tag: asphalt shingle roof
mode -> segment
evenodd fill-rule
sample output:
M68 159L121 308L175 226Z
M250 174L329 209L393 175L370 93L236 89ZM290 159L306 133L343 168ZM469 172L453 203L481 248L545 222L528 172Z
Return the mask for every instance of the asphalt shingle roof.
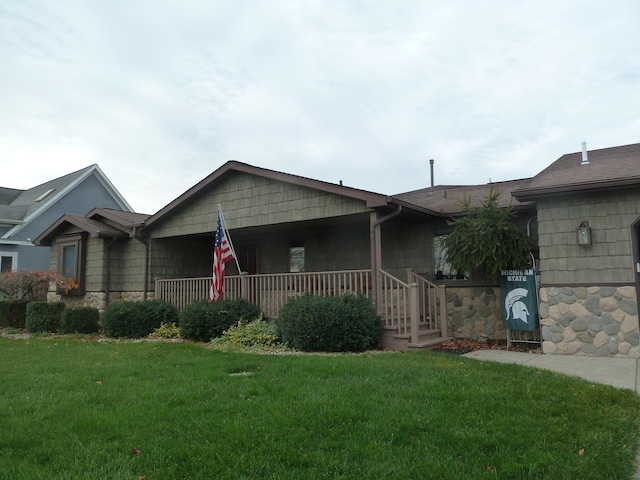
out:
M480 202L485 199L491 186L498 189L501 194L499 201L500 205L506 207L510 205L517 209L526 207L530 204L524 202L520 202L511 196L512 191L522 187L528 183L530 179L515 180L478 185L448 186L438 186L433 189L427 188L395 195L392 197L442 214L453 215L463 212L461 202L466 198L470 200L472 206L480 206Z
M582 151L563 155L548 167L531 179L529 183L514 191L516 198L524 200L542 195L568 193L580 190L587 190L627 186L640 184L640 144L632 144L630 145L587 151L588 163L583 165L582 158Z

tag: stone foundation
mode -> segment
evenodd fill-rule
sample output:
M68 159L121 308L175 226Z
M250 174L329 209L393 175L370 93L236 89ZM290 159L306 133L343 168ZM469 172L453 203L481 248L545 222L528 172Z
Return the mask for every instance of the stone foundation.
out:
M53 291L49 291L47 297L47 301L63 301L67 307L74 307L83 306L97 308L100 312L104 311L106 304L106 296L104 292L88 292L81 296L74 296L68 295L62 296ZM136 292L110 292L109 299L109 303L116 303L122 301L142 301L144 298L143 292L138 291ZM154 299L154 292L147 292L147 299Z
M506 339L506 332L502 323L502 312L500 302L500 287L455 287L447 286L446 292L449 335L458 338L468 338L480 341L485 341L489 339Z
M635 286L593 286L591 287L549 287L540 289L540 316L543 352L547 354L578 355L609 357L640 358L640 336Z

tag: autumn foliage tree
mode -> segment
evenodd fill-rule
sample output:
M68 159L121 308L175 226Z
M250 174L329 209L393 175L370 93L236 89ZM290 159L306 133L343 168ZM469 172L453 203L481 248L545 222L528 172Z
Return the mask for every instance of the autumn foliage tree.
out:
M493 280L497 279L501 271L507 269L526 269L530 258L530 240L526 232L512 223L515 213L511 207L501 207L499 203L500 191L492 186L480 207L472 207L470 199L466 198L462 201L464 215L448 222L452 229L451 233L443 239L446 252L446 260L451 266L453 270L461 272L470 272L479 268L483 270L487 277Z
M8 271L0 274L0 293L4 293L7 297L18 300L46 300L48 290L51 283L55 283L58 287L62 287L67 292L78 287L72 278L66 277L49 270L38 270L34 271L22 270L17 271Z

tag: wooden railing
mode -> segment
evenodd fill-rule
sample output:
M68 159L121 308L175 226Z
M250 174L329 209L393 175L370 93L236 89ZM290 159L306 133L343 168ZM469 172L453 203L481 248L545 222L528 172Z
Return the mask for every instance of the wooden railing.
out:
M416 321L425 326L427 330L435 331L439 330L442 337L446 337L448 329L446 303L446 296L445 287L436 285L432 283L408 269L407 274L408 282L410 286L417 285L417 302L419 314L412 317L412 321ZM419 325L414 326L412 322L412 332L419 331ZM417 337L412 333L412 342L417 342Z
M370 298L371 278L370 270L356 270L352 271L316 272L249 275L239 279L240 289L237 295L246 298L251 302L263 308L266 316L272 318L276 317L280 309L289 298L307 293L323 296L338 296L345 293L362 294ZM230 293L227 298L234 298L234 294Z
M364 295L372 299L372 283L370 270L353 270L351 271L313 272L226 276L224 283L225 298L233 299L242 297L261 307L268 318L276 318L280 309L289 298L307 293L318 295L337 296L347 292ZM418 343L420 326L432 331L441 330L442 336L446 336L447 328L444 288L433 284L409 270L406 283L381 270L379 274L378 287L378 307L386 328L395 330L397 334L410 337L410 343ZM211 280L210 276L200 278L158 279L155 283L155 298L170 302L180 310L190 303L207 298Z
M381 270L379 283L380 287L380 307L385 327L396 329L396 333L403 335L409 333L410 323L410 310L409 306L410 286L400 280Z
M267 317L275 318L283 305L290 297L305 294L336 296L349 292L371 297L371 277L370 270L353 270L349 271L315 272L248 275L240 276L225 276L224 283L224 297L230 299L243 297L264 309L264 313ZM180 310L190 303L207 298L211 282L211 277L201 277L199 278L157 279L155 283L155 298L162 299L171 303Z

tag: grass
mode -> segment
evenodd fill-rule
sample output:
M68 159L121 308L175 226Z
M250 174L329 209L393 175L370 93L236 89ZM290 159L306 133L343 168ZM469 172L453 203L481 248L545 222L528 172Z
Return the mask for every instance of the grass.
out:
M632 479L637 448L640 398L632 392L517 365L494 364L433 352L344 355L262 355L216 351L193 343L143 342L100 342L68 338L0 339L0 479L166 479L233 478L334 479L338 478L457 479Z

